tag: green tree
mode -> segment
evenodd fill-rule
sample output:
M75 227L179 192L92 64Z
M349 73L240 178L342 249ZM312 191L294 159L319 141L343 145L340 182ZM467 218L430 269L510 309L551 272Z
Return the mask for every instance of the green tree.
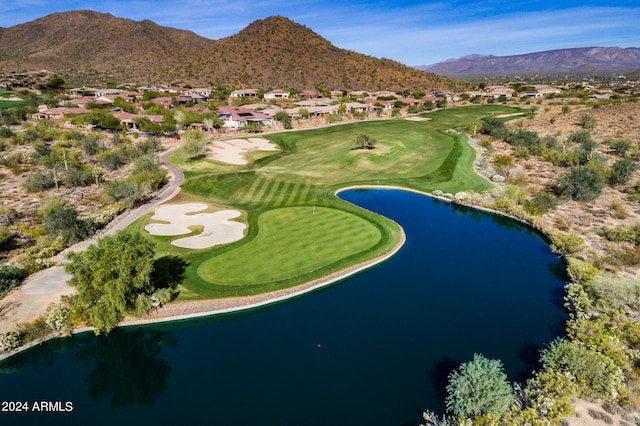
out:
M502 120L495 118L489 118L482 121L481 133L490 135L492 137L498 139L502 139L506 138L509 133L509 131L505 124Z
M531 198L525 202L525 208L529 213L537 215L541 215L557 207L557 201L556 197L546 191L542 190L537 192L533 194Z
M461 364L459 368L450 374L447 388L446 406L447 410L460 418L475 417L486 414L490 414L499 416L505 414L514 401L513 389L507 380L501 361L488 359L479 354L474 354L473 361Z
M278 111L274 116L275 119L279 121L283 125L284 129L292 129L292 121L290 115L284 111Z
M206 150L207 146L207 142L201 132L194 131L190 131L185 133L183 138L185 142L182 147L183 151L189 159L197 158L203 156Z
M63 201L56 201L45 207L43 214L43 229L46 234L53 236L62 236L68 244L73 244L89 237L95 232L95 225L89 220L85 220L78 217L78 213L74 207L68 206Z
M134 310L139 295L151 295L155 289L151 279L154 263L155 245L140 234L121 231L116 236L103 238L83 252L68 254L69 263L64 268L72 277L68 283L78 290L73 299L73 305L82 319L95 328L96 334L110 332L123 319L125 314Z
M355 144L357 149L370 149L368 150L374 149L377 143L376 139L366 134L361 134L357 136L355 140Z
M602 174L588 167L582 166L580 167L574 167L568 172L560 175L559 179L558 192L561 197L567 199L571 199L579 201L590 201L595 199L600 195L605 184L605 179Z
M258 122L252 121L248 121L244 127L244 130L248 132L249 133L258 133L262 132L262 125Z
M628 158L622 158L615 161L611 168L611 171L608 179L609 183L613 185L624 184L628 182L631 178L634 172L638 169L638 165L632 160Z

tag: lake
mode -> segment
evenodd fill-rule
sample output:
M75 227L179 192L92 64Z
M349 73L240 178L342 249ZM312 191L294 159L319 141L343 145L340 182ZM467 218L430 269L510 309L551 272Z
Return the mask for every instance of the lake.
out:
M396 220L406 230L407 242L395 256L382 264L332 286L297 299L248 312L166 324L115 330L108 336L83 335L51 341L0 363L0 401L23 401L30 412L12 413L0 412L1 424L54 424L309 425L393 425L416 424L425 409L443 413L447 375L462 362L470 361L475 353L503 361L510 381L524 381L536 367L539 348L563 332L564 313L562 306L565 266L541 235L519 222L408 192L376 189L344 191L339 197ZM44 406L58 412L35 412Z

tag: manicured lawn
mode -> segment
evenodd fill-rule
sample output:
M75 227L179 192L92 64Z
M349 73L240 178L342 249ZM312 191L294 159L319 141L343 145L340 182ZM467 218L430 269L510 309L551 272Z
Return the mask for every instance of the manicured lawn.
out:
M305 206L282 208L267 211L261 215L258 221L259 233L256 238L236 249L211 258L199 265L198 273L205 281L225 285L264 284L275 281L290 279L292 273L307 274L325 266L367 250L376 245L381 240L381 233L374 225L362 218L344 211L330 208ZM247 259L251 259L251 265L247 265Z
M517 112L515 108L496 105L484 105L444 110L423 115L429 121L411 121L403 119L358 122L345 125L262 136L285 148L281 152L255 155L247 166L231 166L204 159L188 161L178 151L170 160L185 172L186 179L178 201L201 201L223 208L233 208L244 212L241 220L249 224L246 237L241 241L208 250L184 250L169 245L171 237L151 237L159 243L159 252L183 257L188 263L181 298L207 298L259 293L297 285L370 259L388 251L397 243L400 233L398 226L389 220L341 201L334 194L337 189L351 185L394 185L426 191L441 190L452 193L467 190L482 191L491 187L489 182L475 174L471 166L476 153L456 129L480 127L482 117ZM377 144L374 150L356 150L354 142L360 133L376 138ZM142 232L148 218L134 224Z
M25 107L29 105L29 103L25 101L12 101L4 100L0 97L0 109L18 108Z

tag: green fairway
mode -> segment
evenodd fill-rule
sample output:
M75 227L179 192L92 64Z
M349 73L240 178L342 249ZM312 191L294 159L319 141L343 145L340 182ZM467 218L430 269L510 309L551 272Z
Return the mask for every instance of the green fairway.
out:
M204 280L224 285L262 284L289 279L292 273L308 274L320 268L369 249L380 241L381 233L373 224L357 216L335 209L308 206L283 208L268 211L261 215L258 224L260 231L257 238L239 248L211 258L202 263L198 269L198 273ZM254 263L260 267L247 267L247 259Z
M280 153L252 153L246 166L228 165L205 159L189 161L179 151L169 159L184 171L186 178L178 201L202 201L214 206L237 209L244 212L240 220L248 224L247 235L241 241L207 250L187 250L170 246L168 237L151 237L158 242L161 254L179 255L189 263L183 285L182 298L206 298L261 293L300 284L358 264L390 251L397 244L401 230L393 222L339 200L334 194L337 189L352 185L393 185L429 192L437 189L451 193L468 190L482 191L492 187L487 180L476 175L471 168L476 153L468 144L465 136L455 129L480 127L482 118L494 115L514 113L518 109L497 105L486 105L443 110L422 115L429 120L419 121L400 119L359 122L310 130L280 133L262 136L282 147ZM354 142L359 134L369 135L378 142L374 150L356 150ZM135 225L142 231L147 218Z

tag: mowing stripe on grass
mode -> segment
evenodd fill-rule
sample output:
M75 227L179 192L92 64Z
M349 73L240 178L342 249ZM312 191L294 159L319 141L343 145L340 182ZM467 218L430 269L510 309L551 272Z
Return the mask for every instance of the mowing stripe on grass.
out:
M220 285L252 285L277 281L291 278L291 271L303 274L328 266L345 258L362 252L374 246L381 238L381 232L377 227L359 216L332 208L306 206L308 207L288 207L270 210L262 214L259 219L259 234L254 240L231 251L219 254L203 262L198 268L197 273L203 280ZM336 228L350 232L335 232ZM251 266L247 265L247 259L251 259Z
M249 184L244 186L238 195L240 199L246 201L250 201L254 199L254 195L258 187L261 183L261 175L255 175L253 179L249 183Z
M265 200L266 196L265 194L269 191L271 187L274 183L272 179L267 179L261 176L260 179L260 185L258 188L258 190L253 198L254 200L258 202L262 202Z
M289 197L292 184L289 182L283 182L278 194L277 195L274 201L275 206L276 205L281 205L285 204L283 201Z
M265 195L265 200L264 198L265 203L271 207L276 206L275 201L275 199L279 193L280 190L284 182L275 180L274 179L273 184L270 188L269 192Z

